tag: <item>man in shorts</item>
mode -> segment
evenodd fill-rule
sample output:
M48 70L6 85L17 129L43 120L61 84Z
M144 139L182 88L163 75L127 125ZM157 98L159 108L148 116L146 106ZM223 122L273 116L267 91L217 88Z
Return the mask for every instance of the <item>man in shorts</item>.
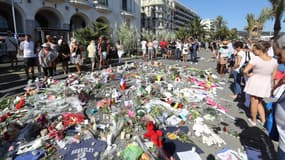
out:
M16 67L17 65L17 52L18 44L16 39L12 36L12 32L10 31L7 32L8 35L6 39L5 38L5 42L7 49L7 50L11 64L11 67L15 66L14 65L14 59L16 62Z
M25 40L20 43L20 51L23 55L24 61L25 71L27 78L27 80L31 78L33 79L35 78L34 73L35 60L34 47L34 43L31 39L31 35L27 34L26 36L25 34ZM31 71L32 77L29 76L29 74Z

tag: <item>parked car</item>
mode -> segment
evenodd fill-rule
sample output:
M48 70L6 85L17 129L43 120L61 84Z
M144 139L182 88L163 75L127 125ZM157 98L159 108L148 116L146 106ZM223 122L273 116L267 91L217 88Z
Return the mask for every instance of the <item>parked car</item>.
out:
M6 44L4 43L0 43L0 63L5 63L9 62L9 56L7 50Z

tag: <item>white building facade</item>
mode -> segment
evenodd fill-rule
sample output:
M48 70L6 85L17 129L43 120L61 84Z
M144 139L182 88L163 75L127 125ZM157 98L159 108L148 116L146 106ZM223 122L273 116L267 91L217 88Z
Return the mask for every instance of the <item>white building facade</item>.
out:
M157 34L162 31L172 31L173 29L174 8L174 2L171 0L141 0L141 11L142 13L141 18L142 22L141 20L142 31L145 31L149 33Z
M208 32L212 32L216 31L215 23L215 19L204 19L201 21L202 25L203 25L207 26L205 28Z
M178 30L178 29L187 25L191 23L192 20L199 17L197 13L185 5L178 1L175 1L174 6L174 24L174 30Z
M122 23L126 23L133 26L138 31L140 31L141 16L140 11L140 0L14 0L15 7L16 27L18 33L25 33L30 34L37 40L45 34L58 35L65 35L70 36L70 33L75 30L92 24L92 22L99 21L109 24L112 31L111 36L116 36L116 31ZM14 31L12 15L12 0L0 0L0 32L5 32L8 30Z
M141 10L142 14L141 16L142 22L141 20L142 31L145 31L151 33L156 34L162 30L168 32L173 32L186 25L191 22L194 18L199 16L196 13L188 7L181 3L175 0L141 0Z

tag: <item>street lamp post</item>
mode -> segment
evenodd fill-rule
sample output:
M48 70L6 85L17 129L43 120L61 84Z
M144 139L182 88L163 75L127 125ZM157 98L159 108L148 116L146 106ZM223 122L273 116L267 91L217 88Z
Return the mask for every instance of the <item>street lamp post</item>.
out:
M13 18L14 30L14 35L17 41L17 31L16 24L15 11L14 0L11 0L12 6L12 14Z

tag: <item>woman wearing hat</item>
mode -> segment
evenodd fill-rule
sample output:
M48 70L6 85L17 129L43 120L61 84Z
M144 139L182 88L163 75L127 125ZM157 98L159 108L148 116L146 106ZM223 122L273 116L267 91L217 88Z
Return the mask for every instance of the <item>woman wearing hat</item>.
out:
M45 43L41 46L44 48L40 51L39 56L39 62L43 69L44 77L44 81L48 80L47 79L47 77L52 77L53 75L53 63L57 56L56 56L51 49L49 44L47 43Z
M219 74L224 75L226 69L226 65L228 61L228 56L230 52L229 48L228 47L228 43L227 41L223 41L221 45L219 46L221 47L218 52L218 62L219 66L218 71Z

